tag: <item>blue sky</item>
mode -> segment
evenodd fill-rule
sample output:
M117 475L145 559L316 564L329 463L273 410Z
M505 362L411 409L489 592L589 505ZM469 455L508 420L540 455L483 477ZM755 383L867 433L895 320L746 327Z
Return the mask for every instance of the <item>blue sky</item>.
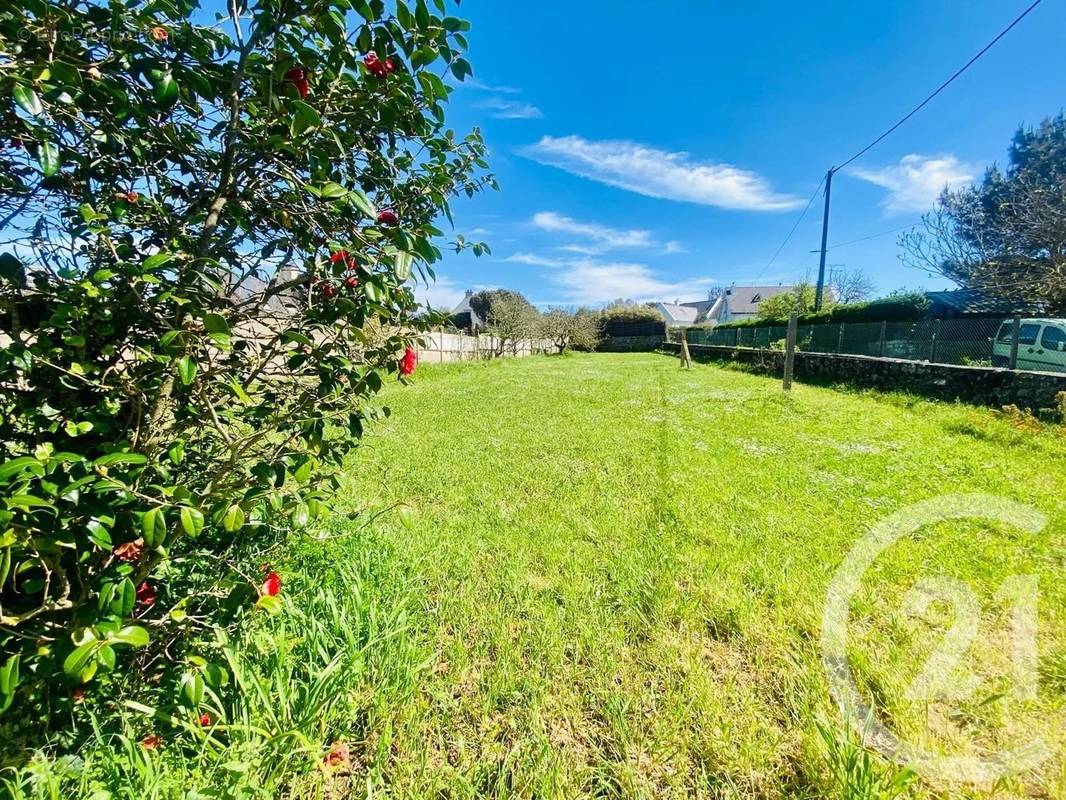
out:
M493 255L448 254L438 269L438 284L421 293L436 306L452 306L466 288L514 288L539 305L596 305L621 296L641 300L701 299L710 283L791 282L816 268L821 218L820 197L774 264L766 266L828 168L844 161L921 100L1028 5L1024 0L922 0L814 3L602 0L517 2L465 0L459 12L473 23L470 57L477 79L453 94L450 119L458 130L481 126L502 190L455 202L456 232L490 243ZM950 284L899 264L898 229L915 224L944 185L977 178L987 164L1005 161L1009 139L1019 124L1034 124L1064 107L1066 4L1045 0L1012 32L903 128L834 178L830 246L828 263L864 268L883 294L901 287L934 289Z

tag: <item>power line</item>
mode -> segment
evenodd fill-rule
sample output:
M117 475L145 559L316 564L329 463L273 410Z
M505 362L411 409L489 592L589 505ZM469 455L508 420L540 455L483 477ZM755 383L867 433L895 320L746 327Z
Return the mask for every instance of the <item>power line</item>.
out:
M824 177L815 189L803 210L782 242L778 247L771 258L756 277L753 283L757 283L769 268L775 261L790 240L800 224L805 217L823 185L825 181Z
M858 238L832 244L826 250L831 251L837 248L869 240L894 233L912 229L918 225L919 223L909 225L883 231Z
M1036 0L1030 5L993 39L959 69L907 114L879 136L834 170L838 171L856 160L882 141L906 122L925 106L979 59L1033 10L1039 5L1042 0Z

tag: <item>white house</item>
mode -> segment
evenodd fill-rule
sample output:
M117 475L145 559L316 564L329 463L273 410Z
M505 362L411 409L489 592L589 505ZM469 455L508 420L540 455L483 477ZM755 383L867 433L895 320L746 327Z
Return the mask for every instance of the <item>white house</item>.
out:
M796 290L796 286L786 285L762 286L738 286L734 284L726 288L716 297L705 300L680 303L656 303L655 307L665 319L669 327L676 327L708 324L712 325L757 317L759 305L767 298Z

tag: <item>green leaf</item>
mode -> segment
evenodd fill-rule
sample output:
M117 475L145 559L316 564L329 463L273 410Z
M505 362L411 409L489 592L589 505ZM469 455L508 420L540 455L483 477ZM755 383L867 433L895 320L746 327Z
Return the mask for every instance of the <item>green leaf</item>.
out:
M326 182L319 190L319 196L328 200L335 200L343 197L349 192L344 187L334 182Z
M20 655L16 653L8 657L4 664L0 669L0 695L10 696L14 694L20 679L19 671Z
M61 164L59 148L53 143L46 142L39 145L37 157L43 173L47 178L55 175L59 172Z
M212 334L219 334L230 335L230 328L225 318L216 313L209 313L204 316L203 323L206 331Z
M354 205L365 215L370 218L376 218L377 214L377 210L361 189L352 189L350 198Z
M163 543L166 537L166 523L164 510L160 507L150 509L144 513L141 519L141 528L143 537L146 544L150 547L155 547Z
M460 58L454 61L451 65L451 70L453 74L459 81L463 81L467 77L472 75L472 70L469 63L465 60Z
M196 362L190 356L182 356L177 362L178 375L183 385L190 385L196 377L198 367Z
M161 105L168 106L177 101L179 94L179 87L171 72L166 72L159 78L154 87L154 96L156 101Z
M161 252L153 255L147 258L143 263L141 268L143 273L153 271L157 268L164 265L172 260L176 256L172 253Z
M111 637L114 641L126 644L135 647L142 647L148 644L150 637L148 632L145 628L134 625L124 627Z
M413 68L417 69L426 66L436 60L438 56L438 50L428 46L417 49L411 59Z
M183 506L180 510L180 518L183 530L191 537L195 537L200 534L204 526L204 515L197 509L187 506Z
M310 129L320 127L322 123L321 117L316 109L305 102L298 100L293 100L292 103L295 110L290 126L290 132L294 137Z
M29 86L19 85L14 88L13 92L14 98L18 104L24 111L32 116L37 116L43 113L43 107L35 91Z
M395 274L401 282L407 281L411 274L411 267L413 258L410 253L400 251L396 253L394 261Z
M26 275L25 268L19 259L9 253L2 253L0 256L0 277L20 288L24 286L26 282Z
M263 609L269 613L274 614L280 613L283 609L283 604L280 596L261 595L257 601L256 606Z
M116 586L109 605L111 612L120 617L127 617L132 611L136 602L136 588L131 579L128 576L119 583Z
M294 527L299 528L305 527L308 523L310 516L308 505L302 502L297 504L292 513L292 523Z
M194 708L198 707L201 703L203 699L205 687L203 678L199 670L191 670L183 675L181 683L181 690L183 695L190 705Z
M71 677L79 677L89 663L99 645L96 640L91 640L76 648L65 658L63 665L63 670L65 674Z
M233 504L227 510L223 516L222 520L223 528L228 532L232 533L241 529L244 525L246 520L244 511L239 505Z
M123 464L138 465L147 463L148 458L144 454L131 452L116 452L101 456L94 460L93 464L96 466L110 466L116 464Z

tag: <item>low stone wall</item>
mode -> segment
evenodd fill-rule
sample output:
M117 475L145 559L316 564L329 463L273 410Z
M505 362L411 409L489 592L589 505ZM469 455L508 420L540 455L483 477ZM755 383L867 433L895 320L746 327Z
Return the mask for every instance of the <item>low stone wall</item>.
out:
M663 342L663 334L658 334L647 336L605 336L597 348L601 352L650 352L658 349Z
M794 365L795 380L814 383L842 382L875 389L903 391L943 400L957 400L996 407L1011 405L1036 411L1057 406L1056 395L1066 391L1066 373L1015 371L998 368L934 364L926 362L852 355L797 352ZM729 361L745 364L755 371L779 376L783 373L784 351L689 344L690 352L695 359ZM660 349L677 354L681 345L674 343L661 343Z

